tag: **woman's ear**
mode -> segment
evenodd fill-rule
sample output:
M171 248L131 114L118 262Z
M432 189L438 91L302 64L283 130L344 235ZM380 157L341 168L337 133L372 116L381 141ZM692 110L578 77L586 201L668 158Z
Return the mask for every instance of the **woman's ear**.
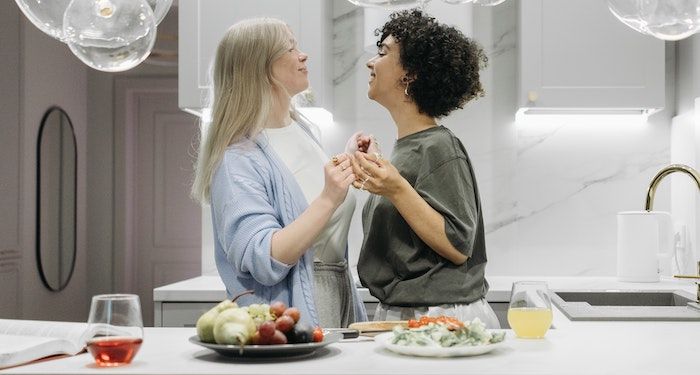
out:
M405 84L409 84L415 81L415 76L413 76L409 77L408 75L404 75L401 79L401 82Z

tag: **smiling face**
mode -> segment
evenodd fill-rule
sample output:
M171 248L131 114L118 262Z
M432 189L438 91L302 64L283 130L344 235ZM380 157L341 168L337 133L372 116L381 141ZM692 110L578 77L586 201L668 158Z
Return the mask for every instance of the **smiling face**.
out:
M307 89L309 85L306 63L308 56L299 50L297 44L296 40L290 31L289 36L289 45L287 50L276 60L272 63L272 75L286 90L289 95L293 96Z
M400 62L400 47L393 36L389 35L382 41L377 54L368 61L366 65L370 71L368 94L369 98L376 101L383 106L387 107L398 101L404 101L407 99L404 94L404 90L407 84L401 79L405 79L406 73Z

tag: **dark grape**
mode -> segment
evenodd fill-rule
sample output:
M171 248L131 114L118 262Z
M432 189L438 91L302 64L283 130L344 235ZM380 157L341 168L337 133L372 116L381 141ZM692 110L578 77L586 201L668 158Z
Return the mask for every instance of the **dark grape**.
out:
M258 331L261 337L269 338L270 337L275 334L274 333L276 328L276 323L272 321L264 321L266 322L262 323L258 329Z
M274 315L277 318L282 316L284 312L287 308L286 304L280 301L274 301L270 306L270 313Z
M287 344L288 340L284 333L276 329L273 335L270 340L270 344L276 345L283 344Z
M287 338L290 343L307 343L312 342L313 338L313 328L305 323L297 323L291 331L287 333Z
M291 331L294 326L295 322L292 317L285 315L284 315L276 319L275 324L277 329L284 333Z
M295 323L299 321L300 317L300 311L297 309L299 308L291 307L289 308L288 308L284 311L283 315L289 316L293 318Z

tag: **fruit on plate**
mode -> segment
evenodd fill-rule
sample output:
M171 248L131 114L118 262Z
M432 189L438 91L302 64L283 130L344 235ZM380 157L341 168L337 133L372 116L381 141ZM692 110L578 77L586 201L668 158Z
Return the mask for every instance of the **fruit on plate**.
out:
M233 299L223 301L213 308L206 312L198 319L196 327L199 339L203 342L232 345L277 345L291 343L306 343L323 341L323 330L319 327L314 328L300 321L301 315L299 309L294 307L288 307L283 302L275 301L270 304L251 304L247 306L238 307L235 302L241 295L253 293L247 290Z
M252 317L248 313L244 308L231 308L225 310L218 315L215 320L213 332L216 344L239 345L244 345L248 343L256 331L256 327Z
M305 323L299 322L294 325L293 329L286 333L287 338L289 343L307 343L312 342L313 338L313 328Z
M229 300L224 300L214 307L200 316L200 317L197 321L196 326L197 334L202 342L214 342L214 323L218 315L223 311L230 308L237 308L237 304Z
M246 291L239 294L231 300L225 300L201 315L196 324L197 335L202 342L212 343L216 341L213 333L215 321L219 314L225 310L232 308L239 308L235 301L242 296L248 294L252 294L252 291Z

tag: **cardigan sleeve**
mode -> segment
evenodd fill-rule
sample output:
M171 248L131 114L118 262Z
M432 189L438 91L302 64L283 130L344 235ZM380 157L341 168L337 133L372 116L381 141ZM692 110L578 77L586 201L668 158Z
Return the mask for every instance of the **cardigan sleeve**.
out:
M224 189L217 189L216 194L225 196L217 199L212 198L212 206L216 205L217 201L223 203L217 211L214 225L218 227L219 239L228 261L239 276L252 278L262 285L271 286L283 281L293 265L287 265L271 257L271 242L273 234L283 228L278 212L269 200L259 169L252 161L245 158L236 158L235 162L224 165L223 175L217 176L225 179Z

